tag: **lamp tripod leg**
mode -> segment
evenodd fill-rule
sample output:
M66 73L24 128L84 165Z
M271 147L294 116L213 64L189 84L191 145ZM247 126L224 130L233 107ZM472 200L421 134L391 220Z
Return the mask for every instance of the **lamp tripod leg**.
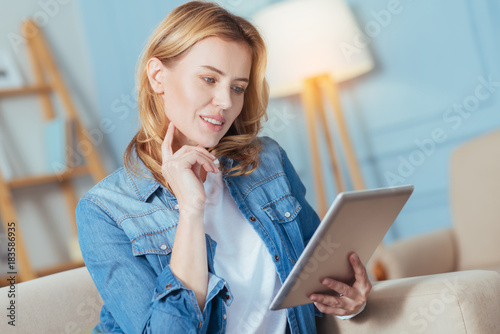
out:
M355 189L358 190L365 188L363 180L356 160L343 115L339 98L337 86L330 76L325 76L322 81L324 87L328 96L331 101L334 111L341 138L342 145L346 156L349 173Z
M313 166L316 184L316 194L318 206L318 216L323 217L326 213L326 206L325 193L323 185L321 165L318 143L317 143L315 123L316 106L318 105L317 97L317 87L314 79L308 79L304 81L304 87L302 97L303 106L306 112L306 116L309 132Z
M325 109L322 103L320 103L318 108L326 139L327 146L329 151L329 156L338 192L343 192L346 188L342 174L341 168L338 162L336 151L334 145L334 141L330 133L329 123L326 117ZM320 91L318 88L317 93L318 93L317 100L321 101Z

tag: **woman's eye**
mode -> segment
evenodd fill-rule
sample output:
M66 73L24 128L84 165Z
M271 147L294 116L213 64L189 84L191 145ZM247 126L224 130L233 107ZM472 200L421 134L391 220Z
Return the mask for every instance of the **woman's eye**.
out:
M204 80L208 83L215 83L215 79L210 77L203 77Z
M235 86L234 85L233 89L237 94L241 94L245 92L245 89L241 87Z

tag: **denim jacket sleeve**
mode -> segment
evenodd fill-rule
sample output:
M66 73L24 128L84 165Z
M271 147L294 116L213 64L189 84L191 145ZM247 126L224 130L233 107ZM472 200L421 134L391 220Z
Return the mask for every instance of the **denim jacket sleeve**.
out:
M161 273L157 275L144 256L134 256L130 241L121 228L117 225L116 220L103 204L94 198L83 197L77 206L76 213L79 239L82 252L87 268L107 308L123 333L165 333L166 331L174 333L202 333L206 332L212 305L211 301L223 288L215 275L209 275L209 290L203 312L199 308L193 290L186 288L183 284L172 272L169 265L165 265ZM110 331L116 332L117 328L109 328ZM103 316L101 312L101 321Z

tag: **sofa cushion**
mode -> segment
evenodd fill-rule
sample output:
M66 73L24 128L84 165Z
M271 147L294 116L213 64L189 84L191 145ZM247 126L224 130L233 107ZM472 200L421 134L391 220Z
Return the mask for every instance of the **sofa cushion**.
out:
M9 287L0 288L0 305L6 308L13 299L15 302L15 328L7 323L9 319L3 316L0 325L0 333L90 333L99 321L99 315L103 302L96 288L86 267L75 269L35 279L15 285L15 298L8 298Z
M337 333L361 334L366 333L402 334L417 333L447 333L460 334L471 333L494 334L500 333L500 324L497 317L500 312L500 275L492 271L473 270L384 281L374 282L364 311L350 320L339 320L332 316L327 316L317 319L318 334Z
M454 153L451 160L451 174L450 191L452 216L457 239L457 270L477 269L495 266L500 267L500 243L498 239L500 232L500 207L499 203L500 179L500 130L495 132L482 136L467 143L457 149Z

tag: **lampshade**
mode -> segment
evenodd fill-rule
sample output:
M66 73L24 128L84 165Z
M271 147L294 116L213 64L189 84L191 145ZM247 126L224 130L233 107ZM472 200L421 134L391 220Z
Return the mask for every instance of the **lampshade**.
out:
M253 17L253 22L261 32L266 42L268 53L268 64L266 76L271 90L271 96L276 97L299 93L304 79L322 74L329 73L336 82L344 81L365 73L373 68L373 61L367 47L359 42L364 35L357 26L350 10L344 0L293 0L278 3L265 8Z

